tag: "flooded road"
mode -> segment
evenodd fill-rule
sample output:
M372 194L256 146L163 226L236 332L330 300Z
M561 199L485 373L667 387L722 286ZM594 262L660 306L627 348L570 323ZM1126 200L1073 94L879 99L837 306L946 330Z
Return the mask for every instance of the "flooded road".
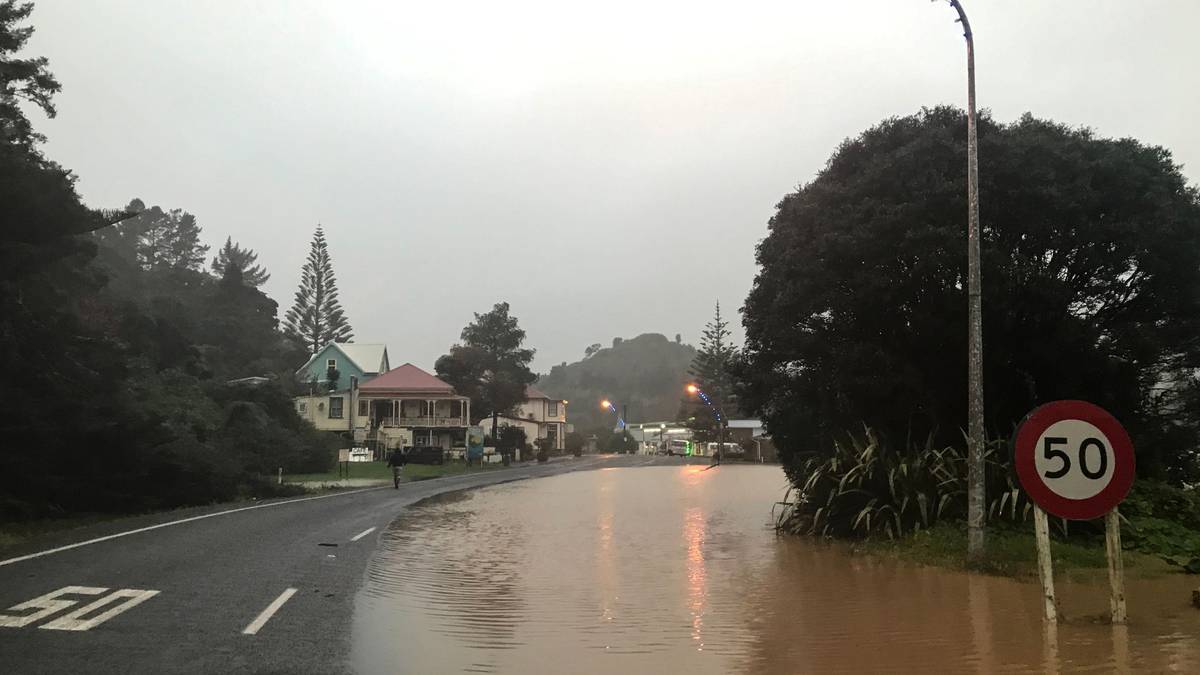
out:
M1042 632L1035 585L847 555L839 547L798 538L777 538L769 527L771 504L783 494L784 478L777 466L729 465L707 471L701 466L615 468L567 474L449 495L407 511L383 536L356 602L352 667L363 673L602 673L1051 672L1200 672L1200 612L1188 606L1192 580L1182 576L1128 584L1130 626L1120 629L1088 620L1106 611L1104 590L1059 582L1060 601L1072 618L1049 637Z

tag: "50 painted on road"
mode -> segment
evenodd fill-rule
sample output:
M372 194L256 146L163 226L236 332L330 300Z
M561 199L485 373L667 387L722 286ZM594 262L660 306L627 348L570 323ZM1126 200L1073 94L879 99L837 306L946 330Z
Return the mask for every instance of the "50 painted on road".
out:
M42 620L79 604L81 600L63 598L68 595L103 596L67 614L41 625L40 629L78 631L87 631L159 594L159 590L117 589L105 595L110 590L105 587L79 586L67 586L57 590L11 607L6 611L11 612L36 611L22 615L0 614L0 627L22 628Z

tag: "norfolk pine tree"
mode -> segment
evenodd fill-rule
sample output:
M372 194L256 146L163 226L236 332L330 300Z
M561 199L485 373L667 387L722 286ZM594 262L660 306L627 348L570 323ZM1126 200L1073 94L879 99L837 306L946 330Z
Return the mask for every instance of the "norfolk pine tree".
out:
M286 334L306 347L310 353L315 353L328 342L348 342L353 336L352 329L339 302L336 281L322 228L318 225L313 238L308 258L302 269L302 279L295 296L294 306L285 314L284 327Z
M715 308L714 318L705 326L699 348L688 371L693 383L710 398L720 411L722 419L727 419L729 410L737 410L733 399L733 384L730 367L737 354L737 349L730 341L729 323L722 318L719 301ZM706 437L716 434L716 417L701 400L690 396L684 403L682 418L688 426Z

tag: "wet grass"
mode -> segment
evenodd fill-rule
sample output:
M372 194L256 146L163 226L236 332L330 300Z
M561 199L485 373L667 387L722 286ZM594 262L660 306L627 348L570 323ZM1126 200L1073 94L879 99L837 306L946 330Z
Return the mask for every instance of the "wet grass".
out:
M966 530L964 524L942 524L897 540L875 539L858 543L854 549L860 553L898 558L922 564L1024 579L1037 579L1037 553L1031 525L1027 528L1014 525L1001 527L990 526L987 532L987 551L985 559L977 564L969 563L966 553ZM1108 573L1103 538L1065 541L1052 538L1051 548L1056 576L1064 576L1082 581L1102 578ZM1132 551L1124 551L1124 564L1128 577L1149 578L1175 573L1175 569L1156 557Z
M347 475L336 470L322 473L284 475L284 483L321 482L335 483L343 479L391 481L393 472L386 462L354 462L348 464L349 471ZM416 481L467 473L469 469L463 461L451 461L441 465L409 464L404 467L402 475L406 481ZM502 464L488 464L481 467L477 465L470 467L469 472L489 471L504 468Z
M0 552L10 549L42 536L50 534L119 519L124 516L107 514L88 514L61 518L42 518L28 521L0 524Z
M319 473L297 474L285 474L283 478L284 482L292 483L305 482L334 482L345 478L354 479L369 479L390 480L392 476L391 468L384 462L351 462L343 466L343 471L336 470ZM345 471L348 467L348 476Z

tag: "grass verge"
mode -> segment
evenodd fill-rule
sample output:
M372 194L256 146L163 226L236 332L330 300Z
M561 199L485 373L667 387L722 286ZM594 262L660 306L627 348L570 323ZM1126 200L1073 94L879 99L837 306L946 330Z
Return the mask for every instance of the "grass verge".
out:
M859 553L900 559L935 566L1024 579L1037 579L1036 548L1031 524L1028 528L1013 526L989 526L987 533L986 558L978 564L969 564L966 554L966 529L964 524L941 524L897 540L868 540L855 544L854 550ZM1052 539L1051 548L1056 576L1065 576L1073 580L1089 581L1106 577L1107 567L1103 538L1092 541L1064 541ZM1136 578L1151 578L1176 572L1171 566L1154 556L1127 550L1123 552L1126 576Z
M321 482L336 483L342 479L391 481L393 470L384 462L355 462L348 464L348 475L337 471L309 474L284 474L284 483L314 483ZM416 481L466 473L469 469L463 461L451 461L441 465L409 464L404 467L402 475L406 481ZM477 465L469 468L470 472L490 471L505 468L500 464L488 464L481 467Z

